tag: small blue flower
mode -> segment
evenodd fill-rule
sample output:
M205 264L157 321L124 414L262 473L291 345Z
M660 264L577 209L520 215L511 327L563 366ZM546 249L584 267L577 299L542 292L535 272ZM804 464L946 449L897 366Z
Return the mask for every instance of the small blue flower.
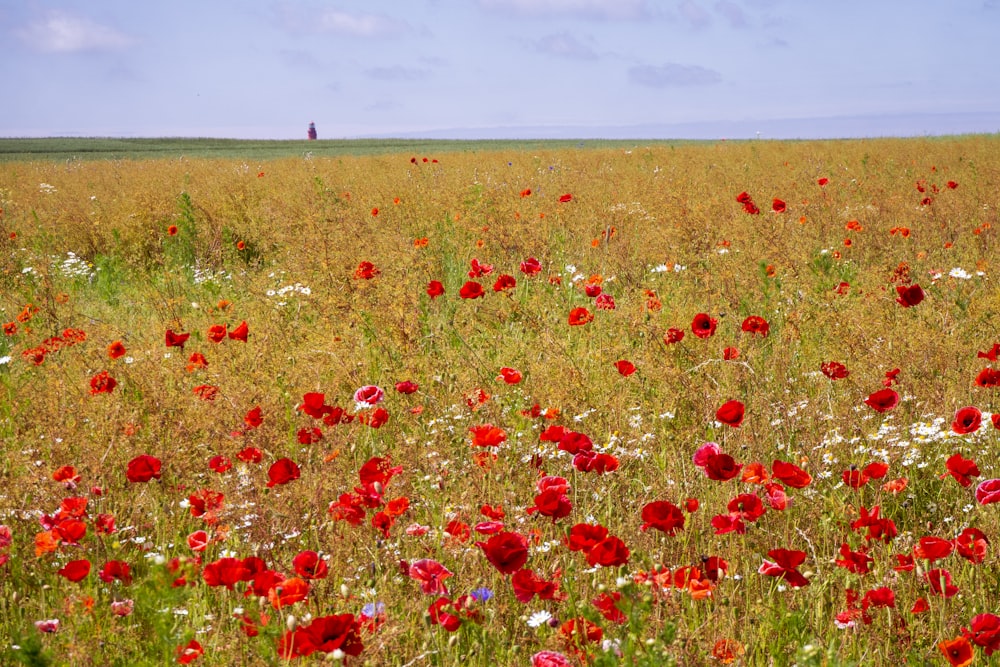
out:
M385 606L383 602L377 602L375 603L368 603L363 606L362 611L362 615L369 618L374 618L378 615L385 614Z
M481 587L472 591L470 593L473 598L480 602L485 602L489 600L494 597L494 593L490 589L485 587Z

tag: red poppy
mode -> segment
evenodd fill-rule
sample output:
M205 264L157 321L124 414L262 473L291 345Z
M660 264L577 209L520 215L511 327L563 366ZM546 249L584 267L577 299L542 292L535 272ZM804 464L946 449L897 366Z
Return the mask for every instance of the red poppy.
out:
M621 598L621 593L615 591L611 593L602 593L596 598L590 601L596 607L603 617L612 622L621 624L627 622L628 618L624 613L617 605Z
M513 385L520 383L523 377L521 372L513 368L507 367L502 367L499 372L500 372L499 379L508 384Z
M605 539L608 535L608 529L599 524L578 523L571 528L565 542L568 548L572 551L588 551L594 546Z
M587 562L592 566L597 565L601 565L605 567L615 567L623 565L628 562L630 555L630 551L621 539L615 536L609 536L596 544L587 552Z
M186 646L178 646L176 651L178 664L185 665L189 664L204 654L204 650L201 644L196 640L192 639Z
M215 472L221 474L226 472L232 468L232 462L228 457L220 455L212 457L209 461L209 468Z
M444 580L454 574L438 562L430 559L420 559L409 565L408 576L420 582L421 590L425 593L429 594L448 595L448 590Z
M754 522L762 516L766 510L757 494L748 493L738 495L727 504L727 509L731 514L736 515L743 520L750 522Z
M269 588L267 595L269 601L274 608L279 610L283 608L304 600L308 595L310 588L308 582L300 578L295 577L282 580Z
M1000 343L994 343L992 347L988 352L977 351L977 358L981 358L986 359L990 361L997 361L1000 356Z
M477 258L473 258L470 262L470 270L467 275L471 278L478 278L492 273L494 269L493 265L481 264Z
M842 558L835 561L836 565L847 569L850 573L865 574L869 572L874 559L867 555L867 550L863 547L856 552L852 551L846 542L842 544L839 552Z
M970 487L973 481L972 478L977 477L981 474L975 460L965 459L959 454L955 453L946 460L946 464L947 472L940 477L943 479L949 475L956 479L963 487Z
M297 464L289 458L283 458L274 462L270 467L268 471L269 480L267 484L268 488L278 485L286 484L300 478L300 470Z
M578 307L571 310L568 321L570 326L579 326L584 325L590 322L594 319L594 315L584 307Z
M482 287L482 285L474 281L467 281L460 290L459 294L462 299L471 299L482 298L485 293Z
M685 518L679 507L668 501L654 501L643 506L641 517L644 522L640 530L645 531L651 527L673 536L684 527Z
M664 337L664 342L669 345L680 342L684 337L685 333L683 330L675 328L669 328Z
M974 564L981 564L985 559L989 544L989 540L983 532L976 528L968 527L955 539L955 547L960 556Z
M887 412L892 410L898 405L900 398L898 393L891 389L886 388L875 392L868 396L864 401L865 403L878 412Z
M495 447L500 445L507 440L507 435L505 431L491 424L482 424L470 428L469 431L472 435L472 445L476 447Z
M737 400L730 400L721 406L717 411L715 416L716 420L735 428L739 427L742 423L744 418L745 410L744 404Z
M717 320L704 313L698 313L693 319L691 325L691 330L694 335L699 338L706 338L711 337L715 333L717 325Z
M797 569L805 560L806 555L804 551L781 549L773 549L768 552L769 557L773 558L774 562L765 560L757 572L768 576L784 578L789 585L795 588L807 586L810 582Z
M528 540L521 534L514 532L501 532L491 537L485 542L477 542L476 544L483 552L489 562L502 574L512 574L522 567L526 562L528 557Z
M179 347L183 349L185 342L189 339L190 335L189 333L176 333L169 329L167 329L165 335L165 341L166 347Z
M955 433L960 435L972 433L976 431L980 428L982 421L982 414L980 410L973 406L962 408L956 412L955 418L952 424L952 429Z
M767 337L769 333L769 323L761 317L757 316L748 316L743 322L741 326L742 331L750 333L754 335L760 335L763 337Z
M989 613L975 615L971 620L968 628L962 628L962 633L964 637L984 649L984 653L988 657L1000 650L1000 616Z
M238 326L228 333L228 338L234 340L238 340L243 342L247 342L248 334L248 324L244 319Z
M742 464L737 464L733 458L729 455L724 453L717 453L709 456L704 467L704 471L709 479L716 481L727 481L734 478L739 475L742 468Z
M177 235L178 231L178 227L175 225L172 225L168 226L167 231L168 235L172 236Z
M1000 370L994 370L990 368L985 368L975 377L975 384L980 387L995 387L1000 386Z
M774 198L772 202L772 208L773 212L778 213L782 213L786 212L787 208L786 202L778 198Z
M227 334L227 326L224 324L216 324L209 327L207 334L207 339L214 343L218 343L225 339Z
M210 385L200 385L193 388L193 392L200 400L207 401L214 401L218 394L220 388Z
M581 472L595 472L600 475L617 470L619 466L619 461L615 456L605 453L599 453L588 450L577 452L572 461L574 467Z
M933 569L925 573L925 578L930 585L935 595L941 596L947 598L953 597L957 593L959 589L952 584L952 579L950 573L944 569Z
M533 191L529 188L524 188L520 193L520 197L522 198L526 197L531 196L532 192Z
M117 381L105 370L93 376L90 381L90 394L94 395L102 393L111 393L117 385Z
M945 558L954 552L954 542L934 536L926 536L921 538L918 543L914 548L913 553L915 559L933 561Z
M247 463L260 463L263 459L263 452L258 448L250 446L243 449L237 453L237 458L241 461Z
M862 600L863 609L876 608L895 608L895 596L893 591L887 587L880 587L866 592Z
M531 276L538 275L542 269L540 262L535 257L530 257L520 263L520 271L526 275Z
M205 368L208 366L208 362L202 353L198 352L193 352L189 358L186 368L187 372L193 372L200 368Z
M126 562L117 560L112 560L106 562L98 575L104 583L110 583L115 580L121 581L123 585L127 586L131 584L132 578L130 567Z
M562 203L566 203L572 200L573 196L572 194L566 193L568 194L564 194L559 197L559 202Z
M899 285L896 288L898 295L897 302L904 307L911 307L920 303L924 298L925 294L919 285L915 284L908 286Z
M114 341L107 347L108 354L111 359L117 359L126 354L126 349L121 341Z
M196 518L201 517L208 523L215 523L217 520L217 514L222 508L224 504L224 494L207 489L202 489L190 495L188 499L191 515Z
M631 375L635 372L636 368L630 361L624 360L618 360L614 365L617 370L622 376L627 377Z
M534 499L535 505L526 509L528 515L537 512L543 516L551 517L555 521L561 518L568 516L572 510L572 504L565 493L557 489L547 489L536 495Z
M774 460L772 464L772 473L774 477L790 487L798 489L804 488L811 483L812 477L805 471L796 465L792 463L779 460Z
M202 576L207 586L225 586L228 590L233 590L234 585L241 581L248 581L253 577L253 573L244 561L236 558L226 557L207 564L202 571Z
M503 292L516 287L516 280L513 276L506 274L501 274L497 279L493 286L493 291L498 292Z
M433 280L428 283L428 285L426 289L426 293L433 299L444 294L445 292L443 284L439 281Z
M822 373L832 380L842 379L848 376L849 372L843 364L835 361L831 361L821 364L821 369Z
M186 541L190 549L196 553L204 551L207 547L210 541L208 533L204 530L197 530L188 535Z
M148 455L141 455L131 460L128 464L126 474L128 481L134 483L147 482L153 479L160 479L161 475L161 463L158 458Z
M79 582L88 576L91 570L91 564L89 560L83 559L67 562L57 573L72 582Z
M828 184L830 180L826 177L821 177L817 179L817 184L822 187Z
M293 657L306 656L316 653L331 654L338 649L349 656L359 656L364 648L360 634L361 624L352 614L341 614L314 618L308 625L301 626L283 635L278 646L278 653L282 658L289 659Z

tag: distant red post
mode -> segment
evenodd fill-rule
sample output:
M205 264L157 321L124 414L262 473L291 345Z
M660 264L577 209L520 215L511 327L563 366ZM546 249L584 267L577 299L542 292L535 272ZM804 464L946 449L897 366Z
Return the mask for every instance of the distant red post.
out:
M317 131L314 122L310 122L308 129L308 140L317 140Z

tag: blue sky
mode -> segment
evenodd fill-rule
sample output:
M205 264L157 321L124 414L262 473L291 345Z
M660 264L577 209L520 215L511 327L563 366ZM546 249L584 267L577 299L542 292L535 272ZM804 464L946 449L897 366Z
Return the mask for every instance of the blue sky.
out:
M171 0L0 0L0 81L4 81L0 136L198 136L252 138L304 138L308 122L315 121L322 139L367 136L693 136L868 136L1000 131L1000 0L660 0Z

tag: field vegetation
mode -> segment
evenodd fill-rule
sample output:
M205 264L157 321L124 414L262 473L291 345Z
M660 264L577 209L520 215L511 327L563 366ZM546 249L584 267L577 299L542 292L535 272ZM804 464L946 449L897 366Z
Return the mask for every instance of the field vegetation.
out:
M987 664L1000 645L1000 468L1000 290L997 285L1000 161L996 135L936 139L516 147L325 156L7 161L0 170L0 663L36 665L257 665L333 661L377 665L808 665Z

